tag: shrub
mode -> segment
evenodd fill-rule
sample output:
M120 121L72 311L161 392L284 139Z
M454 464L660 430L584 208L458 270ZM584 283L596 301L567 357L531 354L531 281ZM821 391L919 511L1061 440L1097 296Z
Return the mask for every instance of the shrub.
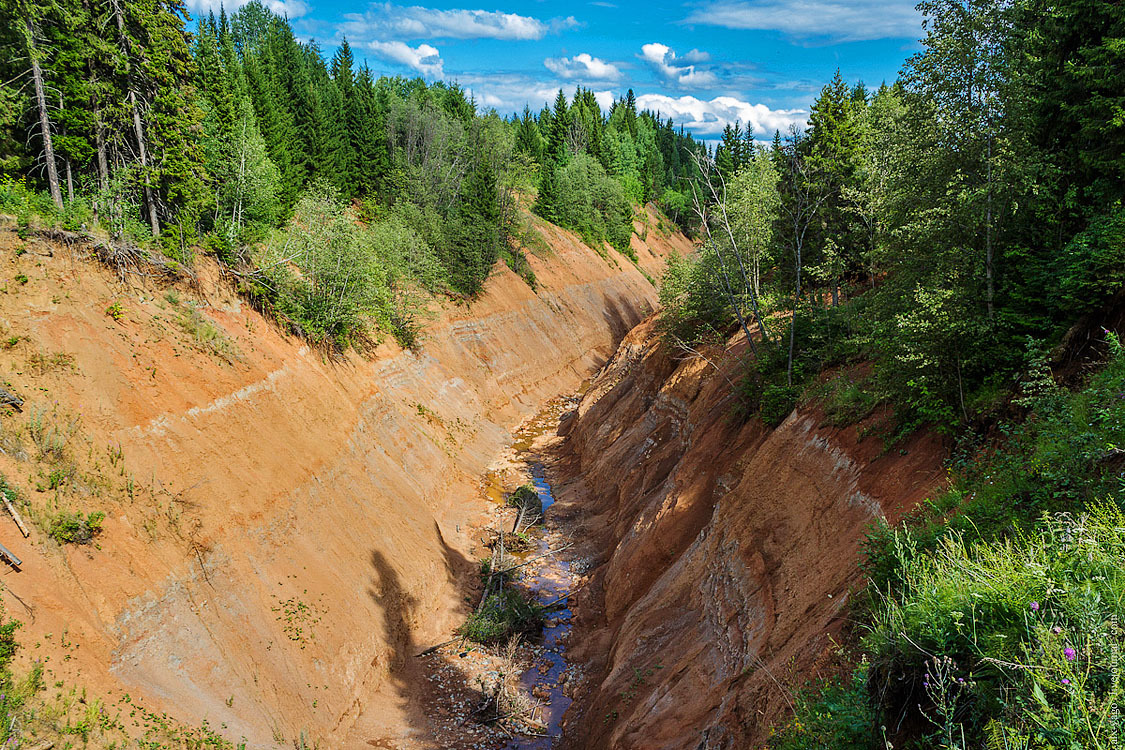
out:
M102 523L105 517L105 512L96 511L84 516L81 512L69 512L63 511L52 517L49 527L48 535L59 543L88 544L102 531Z
M536 489L533 484L524 484L511 493L507 500L507 504L513 507L527 509L536 513L542 513L542 502Z
M632 207L620 182L610 177L598 161L583 151L572 156L556 173L557 195L554 207L556 222L579 233L587 244L600 251L603 241L607 242L621 253L636 261L636 256L630 245L632 230Z
M364 338L372 325L393 335L404 346L412 346L417 340L422 302L416 290L426 286L437 289L442 273L435 255L405 220L395 217L369 228L361 227L334 187L318 184L301 195L287 229L276 232L257 261L256 291L313 343L331 343L342 350Z
M965 736L970 744L1000 735L1028 740L1036 747L1105 747L1125 730L1125 724L1113 709L1125 696L1125 682L1117 666L1125 641L1120 625L1125 594L1125 515L1118 507L1104 503L1088 515L1057 514L1043 517L1036 531L1010 539L969 543L959 533L945 537L934 553L904 560L902 580L880 607L867 643L873 655L872 673L889 714L915 710L936 728L932 738L943 747L958 746L948 738Z
M775 427L780 425L796 406L800 391L799 387L776 384L771 383L764 386L761 393L759 411L761 418L768 426Z
M493 644L507 641L512 635L538 632L542 628L545 617L545 608L527 594L514 588L504 587L500 592L490 595L481 608L471 616L457 631L460 636L482 644Z
M862 665L848 678L838 677L832 678L819 685L811 685L798 692L794 701L794 715L792 721L771 739L770 747L776 750L857 750L876 746L877 715L868 698L866 665Z
M870 415L881 400L872 378L855 378L848 374L842 374L825 383L823 407L827 421L831 424L840 427L857 424Z
M376 308L378 296L385 291L385 276L370 245L360 242L358 227L345 208L338 189L322 184L309 189L299 199L288 227L271 239L259 264L259 271L278 309L308 338L315 343L333 342L339 349L345 349L364 332L367 316Z
M5 176L0 178L0 213L15 215L20 226L26 226L34 220L39 223L52 222L58 211L46 192L33 190L24 181Z
M724 293L719 287L714 267L714 255L709 253L695 254L684 257L673 252L667 259L659 290L659 297L662 309L659 324L664 339L675 346L681 341L688 344L721 340L728 326L730 313Z

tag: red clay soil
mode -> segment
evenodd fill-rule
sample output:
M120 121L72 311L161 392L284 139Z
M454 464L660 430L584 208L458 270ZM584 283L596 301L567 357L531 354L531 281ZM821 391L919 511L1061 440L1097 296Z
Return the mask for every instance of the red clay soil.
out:
M114 705L125 698L193 726L205 720L228 739L246 738L251 748L288 746L301 734L321 747L430 747L420 668L412 653L447 638L466 613L465 595L476 572L467 523L484 508L478 478L511 437L510 429L550 398L572 389L611 356L620 338L654 308L657 292L633 264L610 249L603 258L565 231L541 225L552 252L530 260L541 286L537 294L501 264L474 305L435 307L419 352L402 351L389 342L362 356L329 357L282 333L235 295L211 263L202 260L197 288L172 290L134 280L127 284L74 252L33 239L24 243L0 223L0 324L2 377L26 400L22 414L5 414L0 425L0 470L19 491L34 529L26 540L0 516L0 541L23 559L22 569L2 576L6 613L23 621L17 671L46 658L50 678ZM107 513L97 545L60 545L46 535L52 515L64 509ZM643 268L657 276L668 251L689 251L689 241L650 229L647 243L633 238ZM47 457L41 447L51 435L63 436L60 456Z
M585 662L592 677L578 694L564 731L564 748L662 750L742 749L762 745L773 722L788 710L791 690L814 676L840 630L849 594L858 583L858 548L866 526L880 515L894 520L941 485L943 448L938 438L922 433L884 455L879 439L859 440L856 428L828 428L816 412L797 410L773 431L756 419L736 420L731 385L700 357L676 361L658 343L652 320L632 331L564 427L552 471L558 498L556 513L565 514L597 564L577 601L578 623L570 642L574 661ZM733 379L742 345L707 354Z

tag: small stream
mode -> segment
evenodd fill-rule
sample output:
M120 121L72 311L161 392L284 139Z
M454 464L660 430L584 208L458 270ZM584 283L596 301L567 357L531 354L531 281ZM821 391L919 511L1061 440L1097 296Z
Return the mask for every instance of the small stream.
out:
M521 678L521 685L541 703L536 717L547 726L548 737L517 736L506 745L507 750L550 750L561 733L561 722L563 715L572 702L563 692L568 665L565 654L566 648L563 642L571 629L571 609L567 606L550 612L542 634L543 651ZM542 605L549 604L573 589L575 578L569 562L553 555L544 558L528 571L520 583L534 593ZM543 506L545 522L555 499L541 463L535 462L529 464L532 480ZM529 553L529 557L545 554L551 548L553 535L539 528L535 532L536 548Z

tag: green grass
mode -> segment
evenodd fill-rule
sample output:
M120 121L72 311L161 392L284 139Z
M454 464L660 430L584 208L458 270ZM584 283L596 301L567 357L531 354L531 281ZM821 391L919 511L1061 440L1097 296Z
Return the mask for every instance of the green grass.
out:
M903 581L880 602L866 644L872 656L873 693L888 713L917 711L931 726L930 738L942 747L960 747L962 734L971 741L987 741L999 734L1043 747L1109 747L1111 738L1125 732L1121 717L1113 718L1111 709L1125 697L1125 681L1118 666L1124 642L1120 626L1125 598L1125 515L1116 505L1104 504L1089 514L1044 515L1034 532L1000 540L968 542L961 533L949 534L934 553L919 557L904 555Z
M97 511L85 515L80 512L70 512L64 511L52 516L48 531L49 536L60 543L85 544L91 543L96 536L101 533L105 512Z
M770 746L776 750L855 750L874 747L877 735L877 717L867 698L867 665L862 664L848 677L834 677L818 684L811 684L796 693L794 700L794 719L771 738Z
M1114 708L1125 702L1125 680L1120 665L1125 643L1125 455L1125 355L1113 336L1107 337L1112 355L1104 368L1073 393L1057 387L1045 367L1032 369L1016 402L1029 409L1022 421L999 428L1007 436L998 446L966 440L950 463L952 486L923 505L904 525L873 527L866 540L863 567L871 581L866 602L852 611L867 633L861 647L870 662L852 684L827 683L797 707L796 717L777 737L776 748L848 747L817 738L846 737L859 716L872 715L875 727L889 726L887 737L897 748L1110 748L1125 732L1125 724ZM878 746L884 737L872 733L861 746Z

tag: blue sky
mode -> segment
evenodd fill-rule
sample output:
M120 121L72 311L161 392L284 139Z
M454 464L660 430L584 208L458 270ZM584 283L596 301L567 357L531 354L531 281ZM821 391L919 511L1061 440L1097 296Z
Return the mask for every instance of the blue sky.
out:
M494 107L503 114L521 110L526 102L537 110L561 87L570 95L578 83L597 92L603 107L632 87L641 106L661 111L705 140L713 140L727 122L751 123L758 139L768 139L774 129L804 123L812 99L838 66L848 81L862 80L872 87L895 78L905 58L918 48L920 17L910 0L714 0L681 5L607 0L564 4L526 0L431 2L424 5L334 0L267 0L266 5L289 16L301 40L315 39L329 57L344 37L376 73L414 75L457 82L472 91L481 108ZM218 5L219 0L188 0L193 13Z

